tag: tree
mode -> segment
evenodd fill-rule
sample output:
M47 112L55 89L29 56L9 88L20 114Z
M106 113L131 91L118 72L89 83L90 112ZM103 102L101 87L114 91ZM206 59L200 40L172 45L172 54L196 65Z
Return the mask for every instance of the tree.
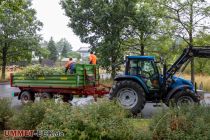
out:
M63 38L58 42L56 43L56 47L59 54L60 52L62 57L67 57L68 52L72 51L72 47L70 43L64 38Z
M49 43L48 41L48 46L47 47L50 53L49 58L49 59L54 61L55 62L56 61L58 57L58 53L56 48L55 43L52 37L51 36Z
M209 59L205 58L196 58L195 63L195 72L198 73L204 74L208 73L209 75L210 64L209 66L210 62ZM208 34L202 33L204 32L200 32L194 39L194 44L197 46L210 46L210 35Z
M67 51L67 46L64 46L62 50L61 55L63 57L67 57L68 49Z
M67 55L67 57L76 58L77 58L77 60L81 59L81 57L80 53L74 51L70 51Z
M112 77L114 77L116 73L116 67L113 65L117 63L121 60L119 58L123 57L122 38L122 34L125 29L129 26L130 17L134 13L136 5L136 0L129 0L131 1L123 0L116 0L118 1L111 0L107 1L89 0L91 1L83 0L61 0L61 4L66 14L70 18L69 26L73 29L74 33L80 36L82 42L88 43L92 46L92 50L96 50L98 58L104 58L99 61L104 63L99 63L104 67L111 67Z
M159 17L156 16L156 12L152 6L148 1L142 1L142 0L137 3L137 8L134 15L131 15L131 26L127 29L125 33L127 38L125 41L125 45L126 45L130 48L128 49L136 52L140 52L141 55L144 55L145 51L145 47L151 45L151 39L153 35L154 37L158 30L158 21Z
M40 39L40 37L37 33L37 31L41 29L42 23L36 19L35 14L36 16L36 11L32 8L31 7L31 3L30 1L22 0L5 0L1 2L0 7L0 54L2 62L2 79L5 79L5 69L8 62L11 61L26 60L31 57L32 53L32 50L36 48Z
M48 49L46 48L44 48L40 46L40 47L36 49L35 54L35 56L38 56L39 60L40 65L41 64L43 59L47 59L49 57L50 53Z
M166 10L165 15L166 13L165 18L171 19L174 23L175 27L175 36L177 36L183 39L188 45L188 46L193 47L194 43L193 38L200 31L208 31L209 27L209 23L208 23L204 20L207 19L210 15L210 8L209 3L204 0L165 0L161 1L155 0L156 3L157 1L159 5L163 6ZM191 79L194 84L194 61L192 58L191 67Z

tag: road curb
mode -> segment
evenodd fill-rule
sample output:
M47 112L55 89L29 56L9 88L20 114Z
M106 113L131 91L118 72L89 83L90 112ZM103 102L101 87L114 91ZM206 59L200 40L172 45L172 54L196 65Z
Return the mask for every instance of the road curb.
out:
M6 82L0 82L0 85L4 85L9 84L9 81L4 81Z

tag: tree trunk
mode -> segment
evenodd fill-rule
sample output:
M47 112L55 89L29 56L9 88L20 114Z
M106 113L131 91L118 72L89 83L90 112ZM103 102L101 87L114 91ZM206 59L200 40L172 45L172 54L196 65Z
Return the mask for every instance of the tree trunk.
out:
M195 79L195 75L194 77L195 73L195 69L194 62L194 58L192 58L191 63L191 80L194 85Z
M144 56L144 42L143 44L144 38L143 37L143 33L141 33L140 41L141 49L141 56Z
M42 59L40 55L39 57L39 63L41 66L42 63Z
M141 44L141 56L144 56L144 46L145 45Z
M3 46L2 53L2 70L1 79L4 80L5 80L6 70L7 56L7 50L6 43L4 48Z
M112 54L111 57L111 77L113 80L116 75L116 65L115 67L116 62L116 58L114 54L114 50L111 54Z
M116 70L115 66L112 65L111 68L112 72L111 73L111 78L114 79L116 75Z
M189 44L192 49L193 46L193 34L192 36L193 30L193 13L194 15L193 10L193 3L191 3L190 6L190 23L189 34L190 44ZM195 73L194 58L192 58L191 63L191 80L194 85L195 79L195 75L194 77Z

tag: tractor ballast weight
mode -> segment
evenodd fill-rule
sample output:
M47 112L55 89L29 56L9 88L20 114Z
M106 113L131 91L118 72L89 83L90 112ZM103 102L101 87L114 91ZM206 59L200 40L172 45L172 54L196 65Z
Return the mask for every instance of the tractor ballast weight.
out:
M206 58L210 58L210 47L204 46L206 47L192 47L186 48L180 56L171 67L167 71L166 65L164 65L163 70L163 74L160 74L159 72L153 56L126 56L126 63L125 74L116 76L114 80L116 81L111 90L110 91L110 99L117 99L120 105L121 105L125 108L129 109L133 114L139 113L143 108L146 102L150 102L157 103L161 101L167 105L173 100L174 105L179 105L184 103L199 102L199 96L196 92L196 89L193 84L189 81L175 76L176 72L180 70L180 69L185 63L188 64L192 57Z

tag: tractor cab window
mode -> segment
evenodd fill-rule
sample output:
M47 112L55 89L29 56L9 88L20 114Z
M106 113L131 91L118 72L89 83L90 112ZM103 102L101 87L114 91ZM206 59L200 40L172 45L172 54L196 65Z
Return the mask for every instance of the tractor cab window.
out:
M130 69L129 74L132 75L141 75L148 78L152 75L155 74L155 70L152 62L150 61L144 60L146 61L142 60L130 60L130 64L129 71Z
M132 59L131 58L130 63L128 70L129 75L134 75L139 76L143 79L145 80L147 86L150 87L154 87L153 83L154 85L155 83L157 88L158 84L158 73L157 66L156 68L153 61L145 60L136 59ZM153 82L155 81L156 83Z

